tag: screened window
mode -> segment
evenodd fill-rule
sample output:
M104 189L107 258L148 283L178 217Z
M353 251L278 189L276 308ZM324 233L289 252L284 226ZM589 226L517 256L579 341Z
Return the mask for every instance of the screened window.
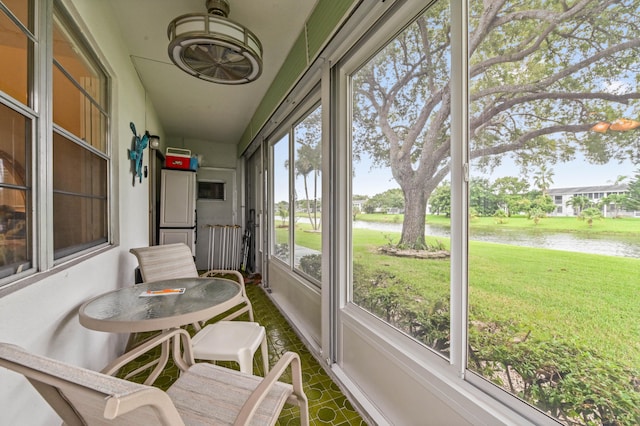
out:
M383 322L450 360L468 382L530 418L552 418L564 424L636 424L640 418L640 360L634 343L640 340L637 315L640 223L634 216L640 179L637 144L640 127L640 101L637 74L640 69L640 2L552 1L546 3L469 0L469 26L464 37L469 49L468 80L451 67L451 18L447 0L435 1L391 41L376 49L379 36L373 35L356 47L338 68L340 95L345 87L350 160L346 162L350 181L351 257L350 301L375 317L363 316L374 331ZM465 112L463 138L455 137L452 156L451 104ZM451 100L452 86L460 95Z
M317 107L293 128L294 148L295 209L294 246L294 267L314 280L319 284L322 278L321 273L321 223L320 219L322 206L321 201L321 176L322 156L321 133L321 108Z
M0 279L30 268L32 256L31 243L32 224L31 217L31 139L32 119L0 103Z
M640 36L640 2L548 1L542 9L529 2L507 0L492 8L493 2L470 0L469 120L471 181L484 179L488 195L498 203L469 221L469 278L468 369L495 385L486 389L506 391L565 424L633 425L640 419L640 353L636 344L640 340L638 272L640 268L639 221L619 211L609 217L602 190L623 178L624 185L637 185L637 147L640 110L637 75L640 65L637 42ZM571 209L562 210L562 196L551 197L548 192L562 188L572 188ZM518 185L508 198L503 196L506 182ZM470 210L480 210L472 195Z
M106 103L107 79L89 50L74 33L72 27L57 13L54 20L53 45L53 117L55 126L53 141L53 212L54 258L60 258L107 241L108 235L107 213L108 209L107 187L108 183L107 122Z
M29 269L32 265L32 246L31 241L33 229L31 214L32 198L32 142L34 116L31 106L33 47L35 37L33 33L33 3L29 1L7 1L4 8L0 8L0 61L3 67L0 76L0 279Z
M450 271L448 228L450 189L448 181L450 162L450 92L448 82L450 74L449 25L450 15L447 1L441 1L432 6L353 74L350 79L352 112L351 121L351 198L352 302L441 355L449 356L449 325ZM426 218L428 200L433 214Z
M275 257L290 265L290 225L291 221L289 183L289 146L289 133L280 138L272 147L273 172L273 186L272 191L273 195L272 212L272 253Z
M4 283L16 276L52 267L51 257L35 260L34 253L53 253L52 259L58 259L108 241L108 214L109 154L107 139L108 113L108 92L107 77L91 50L58 4L54 4L53 31L47 34L45 26L37 31L35 27L36 6L33 1L3 0L0 6L0 60L2 67L0 74L0 277ZM39 111L52 109L54 124L43 133L35 132L41 125ZM43 57L49 40L53 47L53 59L50 63L34 61L34 57ZM52 184L53 194L47 194L45 190L36 191L37 182ZM36 233L36 222L53 231L53 240L48 232ZM33 75L47 75L50 71L53 77L51 81L38 82ZM50 100L50 91L54 97L51 105L43 105ZM53 207L45 202L53 199Z
M321 106L313 106L309 112L294 112L291 122L301 115L293 124L285 124L281 131L287 132L272 145L273 173L273 188L272 255L287 264L290 269L298 272L317 285L321 285L321 250L322 230L320 218L322 206L321 199L321 169L322 165L321 124Z

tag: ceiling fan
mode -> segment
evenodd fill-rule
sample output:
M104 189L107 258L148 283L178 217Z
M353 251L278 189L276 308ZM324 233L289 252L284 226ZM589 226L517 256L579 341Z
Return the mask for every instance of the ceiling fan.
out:
M248 83L255 80L262 74L262 46L258 38L245 27L227 18L230 8L227 0L206 0L207 13L194 13L182 15L171 21L167 30L170 41L168 51L171 60L182 70L194 76L204 80L222 84L239 84Z

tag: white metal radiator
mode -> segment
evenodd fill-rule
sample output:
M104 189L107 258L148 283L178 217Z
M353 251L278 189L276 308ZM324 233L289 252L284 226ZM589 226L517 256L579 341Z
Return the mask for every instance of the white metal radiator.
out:
M209 231L208 264L208 269L224 269L239 270L241 266L242 254L242 228L237 225L208 225Z

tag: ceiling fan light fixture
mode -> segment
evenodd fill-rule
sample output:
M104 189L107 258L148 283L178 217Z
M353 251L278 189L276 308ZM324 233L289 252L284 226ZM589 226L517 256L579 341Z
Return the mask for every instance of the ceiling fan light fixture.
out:
M194 76L207 81L223 84L243 84L256 80L262 73L262 46L259 40L253 33L243 26L227 18L229 7L227 0L207 0L208 13L195 13L183 15L176 18L169 24L167 31L169 39L168 53L171 60L182 70Z

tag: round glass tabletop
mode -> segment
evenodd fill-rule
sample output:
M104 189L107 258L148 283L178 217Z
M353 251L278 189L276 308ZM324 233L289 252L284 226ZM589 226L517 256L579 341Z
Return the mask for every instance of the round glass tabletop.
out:
M121 332L133 332L152 331L177 327L209 319L237 304L241 294L240 285L234 281L222 278L180 278L139 284L109 292L85 302L80 308L79 313L80 323L85 327L100 331Z

